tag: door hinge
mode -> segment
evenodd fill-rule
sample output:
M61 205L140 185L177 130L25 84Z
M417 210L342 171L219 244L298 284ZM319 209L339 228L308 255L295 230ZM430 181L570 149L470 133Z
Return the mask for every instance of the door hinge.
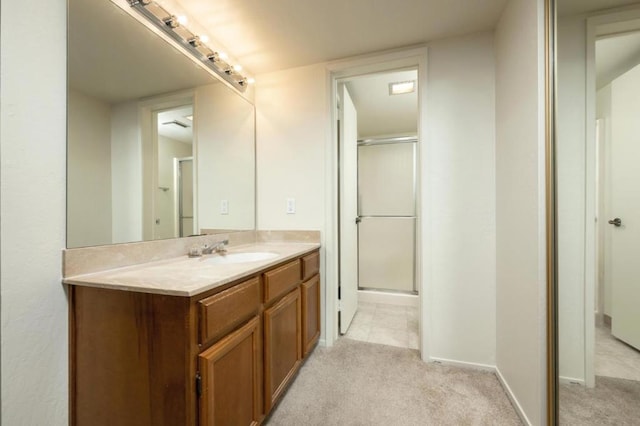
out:
M202 379L200 373L196 373L195 382L196 389L196 393L198 398L202 395Z

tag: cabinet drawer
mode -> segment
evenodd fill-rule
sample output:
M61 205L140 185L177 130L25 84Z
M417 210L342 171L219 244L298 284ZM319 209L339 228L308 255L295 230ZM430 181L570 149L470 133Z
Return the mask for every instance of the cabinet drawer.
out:
M239 325L258 312L261 300L260 293L260 282L258 276L249 280L234 286L220 293L199 301L200 324L199 343L204 345L222 337L226 334L230 332Z
M319 265L320 261L319 252L316 252L305 256L302 259L302 279L303 281L308 279L319 272Z
M284 265L276 269L269 271L264 274L265 302L270 302L282 295L285 294L301 282L301 269L299 260L295 260Z

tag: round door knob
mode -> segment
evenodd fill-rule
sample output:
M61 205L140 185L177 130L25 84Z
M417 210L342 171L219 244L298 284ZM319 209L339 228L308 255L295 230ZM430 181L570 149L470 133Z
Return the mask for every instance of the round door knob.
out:
M608 221L608 223L613 225L617 227L620 227L622 224L622 222L620 218L615 218L613 219Z

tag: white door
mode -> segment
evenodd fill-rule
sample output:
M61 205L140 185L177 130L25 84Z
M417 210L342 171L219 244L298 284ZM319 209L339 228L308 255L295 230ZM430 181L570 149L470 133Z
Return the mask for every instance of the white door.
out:
M345 85L339 83L338 92L340 100L339 117L339 151L340 173L339 193L340 217L340 254L339 258L340 264L339 292L340 296L340 333L345 335L357 310L358 284L358 271L357 212L357 112Z
M610 211L613 217L605 218L609 221L611 234L611 251L610 262L612 285L612 334L619 339L640 350L640 166L640 83L640 65L613 81L612 85L611 146L611 205Z

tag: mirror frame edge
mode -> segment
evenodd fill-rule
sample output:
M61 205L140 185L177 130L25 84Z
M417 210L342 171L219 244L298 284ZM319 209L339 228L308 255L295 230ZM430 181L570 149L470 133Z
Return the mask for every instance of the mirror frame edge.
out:
M545 40L545 157L546 193L546 264L546 342L547 346L546 355L546 397L547 425L552 426L559 424L559 412L558 341L557 303L558 299L557 274L557 251L556 232L557 228L556 195L556 127L555 116L557 72L556 67L556 0L544 0Z

